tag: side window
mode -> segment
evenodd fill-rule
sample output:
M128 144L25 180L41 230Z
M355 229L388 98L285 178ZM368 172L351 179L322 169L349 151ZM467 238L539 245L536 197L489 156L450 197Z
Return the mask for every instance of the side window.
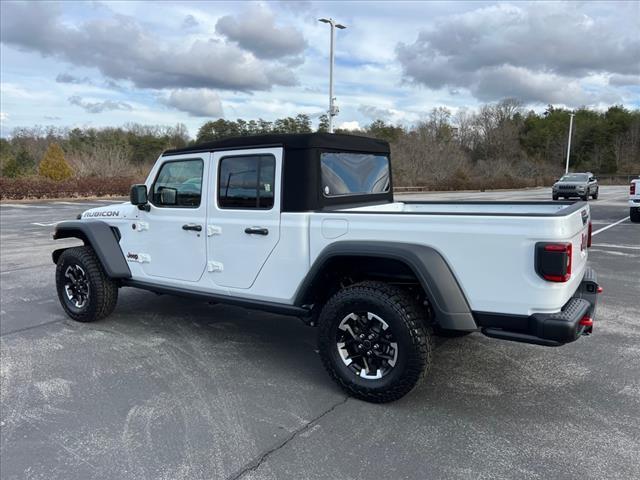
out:
M272 155L251 155L247 156L224 157L220 161L218 184L218 204L220 208L267 209L271 209L274 203L275 159Z
M162 207L171 207L196 208L200 205L203 169L203 161L199 159L187 160L169 161L163 164L152 187L152 202L155 206Z

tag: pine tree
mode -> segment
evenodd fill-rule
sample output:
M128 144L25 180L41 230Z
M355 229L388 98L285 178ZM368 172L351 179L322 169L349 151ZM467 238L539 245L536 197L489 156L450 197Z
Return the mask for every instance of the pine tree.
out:
M41 161L39 167L39 174L44 177L57 181L61 181L69 178L73 175L73 171L65 159L63 151L57 143L50 144Z

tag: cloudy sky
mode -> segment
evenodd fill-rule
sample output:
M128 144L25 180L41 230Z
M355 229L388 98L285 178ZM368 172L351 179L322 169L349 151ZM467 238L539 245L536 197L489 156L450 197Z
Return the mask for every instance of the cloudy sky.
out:
M272 119L304 112L316 119L327 108L329 27L316 19L331 16L349 27L337 33L336 66L336 94L341 113L335 122L346 127L366 124L377 118L409 124L422 119L433 107L468 108L514 96L536 110L550 104L572 108L584 105L599 108L614 104L640 108L640 2L549 2L545 3L503 2L308 2L304 1L242 2L11 2L1 1L1 121L3 137L17 126L46 125L69 126L116 126L129 122L169 125L185 123L193 136L204 121L214 118Z

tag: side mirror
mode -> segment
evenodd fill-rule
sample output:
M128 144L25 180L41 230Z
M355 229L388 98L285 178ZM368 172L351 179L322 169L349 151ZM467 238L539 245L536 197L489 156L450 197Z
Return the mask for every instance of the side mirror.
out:
M130 201L132 205L137 205L139 209L149 211L148 197L147 188L145 184L136 184L131 187L130 194Z
M163 187L160 191L160 203L163 205L177 205L177 189L169 187Z

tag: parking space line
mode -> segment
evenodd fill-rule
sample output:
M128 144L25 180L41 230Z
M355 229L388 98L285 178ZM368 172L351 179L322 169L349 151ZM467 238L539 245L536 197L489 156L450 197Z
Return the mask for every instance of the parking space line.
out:
M600 229L592 233L592 236L594 236L615 226L629 219L630 217L631 216L626 216L626 217L618 221Z
M36 208L48 208L50 207L41 205L21 204L1 203L0 202L0 207L6 207L23 209Z
M32 225L44 227L54 226L63 221L65 220L60 220L62 221L50 222L51 223L32 222L31 225Z
M640 246L621 245L605 244L593 244L593 247L604 248L626 249L635 250L640 250Z

